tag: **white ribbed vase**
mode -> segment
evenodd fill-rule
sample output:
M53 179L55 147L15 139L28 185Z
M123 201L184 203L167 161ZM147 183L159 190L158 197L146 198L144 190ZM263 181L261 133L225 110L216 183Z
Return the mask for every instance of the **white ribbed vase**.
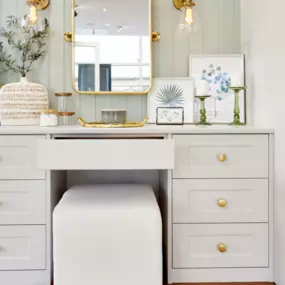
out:
M0 118L2 126L13 126L36 125L40 125L40 112L44 109L48 109L48 94L46 88L39 84L31 83L30 84L26 78L21 78L20 82L8 84L3 86L0 90L0 102L1 116Z

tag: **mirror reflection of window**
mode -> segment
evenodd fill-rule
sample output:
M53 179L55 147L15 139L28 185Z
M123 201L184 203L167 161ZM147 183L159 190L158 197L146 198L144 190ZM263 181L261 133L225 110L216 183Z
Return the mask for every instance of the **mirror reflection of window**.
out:
M76 35L76 41L84 44L84 42L96 42L100 43L100 55L98 62L96 60L96 53L93 47L85 47L80 46L75 48L75 54L76 74L75 72L76 87L80 91L92 91L96 90L95 81L95 68L96 64L100 64L100 87L99 91L111 91L115 92L134 91L143 91L149 87L150 69L150 48L149 37L131 36L100 36ZM116 51L114 53L114 46Z

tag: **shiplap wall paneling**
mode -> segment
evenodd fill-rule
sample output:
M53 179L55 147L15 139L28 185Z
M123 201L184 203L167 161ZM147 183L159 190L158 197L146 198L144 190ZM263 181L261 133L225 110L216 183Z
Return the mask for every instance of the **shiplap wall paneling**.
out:
M181 13L174 8L171 0L153 0L153 30L161 33L161 41L153 44L153 77L183 77L188 76L188 54L199 54L208 53L212 54L227 53L240 53L240 33L241 17L240 0L196 0L201 20L201 29L196 33L191 35L179 32L178 25ZM101 110L105 108L120 108L128 110L128 120L143 120L147 114L147 96L142 95L128 96L104 96L77 95L72 88L72 77L71 44L64 41L63 36L64 32L71 31L71 0L51 0L51 6L44 12L50 22L50 35L48 43L48 51L46 57L36 70L27 77L32 81L43 84L48 88L51 108L56 108L55 92L73 92L74 95L69 106L70 111L76 111L77 115L89 121L100 120L101 116ZM28 9L26 1L21 0L0 0L0 23L4 24L7 15L14 14L20 16ZM10 74L0 75L0 81L5 83L19 80L19 76Z

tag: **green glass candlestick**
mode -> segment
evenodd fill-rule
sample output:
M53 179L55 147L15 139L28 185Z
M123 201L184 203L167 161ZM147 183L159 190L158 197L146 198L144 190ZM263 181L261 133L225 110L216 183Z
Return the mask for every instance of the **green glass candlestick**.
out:
M240 121L240 112L239 99L239 95L240 91L246 90L245 89L245 87L230 87L230 89L234 91L235 95L234 115L234 121L228 125L237 126L243 126L246 124L241 122Z
M211 124L207 122L206 110L205 105L205 100L210 97L211 97L210 95L207 95L203 96L195 96L195 98L199 99L201 103L200 106L200 122L196 123L198 125L211 125Z

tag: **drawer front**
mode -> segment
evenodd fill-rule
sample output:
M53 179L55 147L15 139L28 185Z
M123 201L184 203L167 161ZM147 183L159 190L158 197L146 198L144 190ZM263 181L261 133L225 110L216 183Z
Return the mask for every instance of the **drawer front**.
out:
M25 181L17 180L15 181L0 181L0 225L21 224L45 224L46 220L45 215L45 209L46 205L45 200L46 197L45 182L44 180L34 181Z
M45 179L45 171L37 169L36 164L36 146L38 140L44 140L46 136L0 136L0 179Z
M268 179L206 179L202 180L198 179L186 179L188 180L175 179L173 182L173 223L217 223L268 222Z
M45 263L46 256L45 247L46 249L45 240L45 226L0 226L0 271L11 270L44 270L46 267L46 261Z
M268 224L230 224L226 225L218 224L214 225L210 224L198 225L193 224L189 225L181 225L175 224L173 227L173 267L178 269L181 268L235 268L258 267L268 267L268 250Z
M138 169L142 170L149 169L174 169L174 140L154 139L105 139L92 140L76 139L74 140L52 140L40 141L37 148L38 154L38 165L40 169L47 169L62 170L60 169L73 170L79 169L86 170L133 170Z
M175 136L175 153L176 157L174 174L174 178L268 178L268 135L199 135L185 136Z

